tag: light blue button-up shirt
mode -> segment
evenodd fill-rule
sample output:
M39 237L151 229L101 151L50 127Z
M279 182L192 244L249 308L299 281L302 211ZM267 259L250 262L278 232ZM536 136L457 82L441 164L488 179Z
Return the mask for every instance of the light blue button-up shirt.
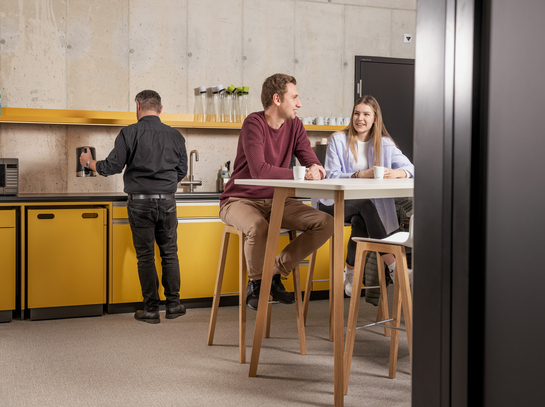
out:
M338 132L333 134L328 145L325 160L325 169L327 174L327 178L350 178L354 172L353 168L355 163L354 157L352 151L347 148L348 135L343 132ZM381 165L393 169L402 169L406 171L409 177L414 177L414 166L389 137L382 137L382 156ZM394 231L399 227L395 206L395 203L393 198L372 199L388 234ZM369 168L373 167L375 159L374 154L374 149L372 143L369 146L367 155ZM328 200L322 199L318 201L329 206L334 204L334 200Z

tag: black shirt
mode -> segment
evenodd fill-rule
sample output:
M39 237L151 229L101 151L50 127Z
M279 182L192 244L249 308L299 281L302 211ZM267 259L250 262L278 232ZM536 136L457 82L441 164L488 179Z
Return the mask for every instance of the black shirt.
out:
M187 156L184 137L175 129L162 123L158 116L150 115L142 117L137 123L123 128L115 140L115 146L106 159L96 163L97 172L102 176L106 176L121 173L126 166L123 176L124 184L124 191L128 194L147 194L170 193L176 192L177 185L185 176L187 172Z

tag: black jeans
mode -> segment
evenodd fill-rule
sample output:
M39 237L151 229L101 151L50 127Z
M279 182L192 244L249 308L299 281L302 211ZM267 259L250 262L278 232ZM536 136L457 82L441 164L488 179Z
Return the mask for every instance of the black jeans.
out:
M356 244L351 237L366 237L382 239L388 236L386 231L375 206L371 200L367 199L359 199L357 200L345 200L345 206L344 210L346 223L351 223L351 235L347 247L347 254L346 263L351 266L354 266L355 258ZM319 209L331 215L334 215L334 205L329 206L319 203Z
M180 272L177 251L177 224L176 203L175 199L129 199L127 205L130 224L138 262L138 272L144 300L145 311L158 311L160 299L158 291L159 282L155 265L155 248L154 244L156 241L160 251L162 269L162 282L166 299L166 305L168 309L179 304L180 278Z

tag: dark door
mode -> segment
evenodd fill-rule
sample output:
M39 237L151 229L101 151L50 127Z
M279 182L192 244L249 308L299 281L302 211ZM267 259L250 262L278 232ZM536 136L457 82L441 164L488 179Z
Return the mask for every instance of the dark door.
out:
M384 122L388 131L404 154L412 161L413 157L413 122L414 100L414 59L388 58L380 57L356 56L356 73L355 100L363 95L373 95L379 103L383 114Z

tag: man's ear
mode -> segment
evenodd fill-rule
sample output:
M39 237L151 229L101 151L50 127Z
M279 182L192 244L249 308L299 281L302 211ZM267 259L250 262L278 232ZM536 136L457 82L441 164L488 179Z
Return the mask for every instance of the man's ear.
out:
M276 92L273 96L273 104L276 104L274 105L279 106L281 103L280 97Z

